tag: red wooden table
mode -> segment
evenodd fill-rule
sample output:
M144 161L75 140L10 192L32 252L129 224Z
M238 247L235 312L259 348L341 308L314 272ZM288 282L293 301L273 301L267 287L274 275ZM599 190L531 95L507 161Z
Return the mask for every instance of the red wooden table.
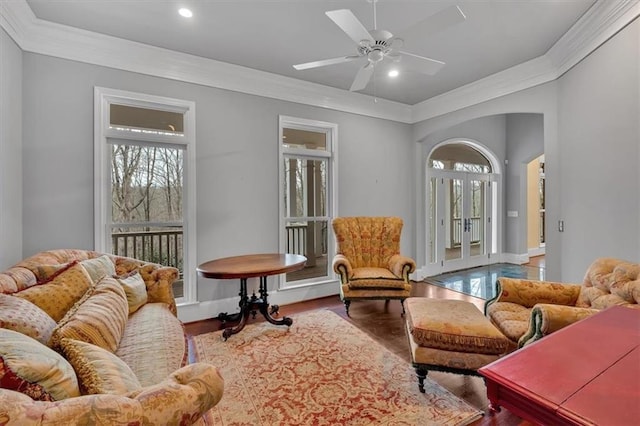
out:
M499 410L501 405L526 420L542 425L640 425L640 310L616 306L573 324L478 370L484 377L492 410Z

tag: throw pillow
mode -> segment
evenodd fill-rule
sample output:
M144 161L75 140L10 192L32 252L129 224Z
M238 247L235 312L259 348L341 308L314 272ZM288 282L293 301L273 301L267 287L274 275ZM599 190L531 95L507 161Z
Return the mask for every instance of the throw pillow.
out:
M56 322L60 321L71 307L78 301L93 284L91 278L83 267L79 263L75 263L60 273L54 275L48 280L26 289L15 293L15 296L23 298L33 303L38 306L48 314Z
M111 259L108 255L104 255L95 258L84 260L80 262L82 266L86 269L94 284L98 283L100 280L106 276L113 276L115 273L115 265Z
M55 321L39 307L27 300L10 295L0 293L0 328L14 330L30 337L47 346L47 344L56 325Z
M114 354L106 350L92 344L71 339L62 339L61 344L62 351L75 370L79 380L81 392L85 394L112 394L123 395L131 391L140 390L142 386L128 365Z
M140 274L136 271L135 273L125 278L116 277L117 281L121 284L125 292L129 309L129 314L131 314L138 310L140 307L147 303L148 299L146 288L146 285Z
M105 277L91 289L85 295L65 316L54 330L50 343L51 347L58 350L62 339L69 338L82 341L96 345L113 352L117 350L128 316L128 305L124 291L119 283L111 277Z
M43 264L32 267L32 271L36 277L39 282L43 282L51 279L55 275L61 273L65 270L72 266L75 262L67 262L69 263L51 264Z
M62 356L46 346L29 337L14 331L0 328L0 387L23 393L35 400L44 401L62 400L80 395L77 379L73 368Z

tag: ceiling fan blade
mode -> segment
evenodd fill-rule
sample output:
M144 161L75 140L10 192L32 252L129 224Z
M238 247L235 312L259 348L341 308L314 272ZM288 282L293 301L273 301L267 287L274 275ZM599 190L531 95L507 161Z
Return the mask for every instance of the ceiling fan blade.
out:
M346 56L317 61L294 65L292 66L297 70L304 70L308 69L322 67L342 63L353 61L361 58L361 56L353 55L355 56Z
M452 26L465 21L466 17L459 6L454 5L446 8L418 22L400 33L405 40L414 41L413 39L419 39L417 41L422 38L426 37L441 31L448 27Z
M366 40L372 43L376 43L368 31L349 9L341 9L339 10L328 11L324 13L349 36L356 44L360 44L361 41Z
M436 74L445 64L444 62L403 51L398 51L402 56L401 62L403 66L409 69L423 74L432 75Z
M374 65L369 62L365 65L358 71L350 89L350 91L358 91L364 89L368 84L373 74L374 70Z

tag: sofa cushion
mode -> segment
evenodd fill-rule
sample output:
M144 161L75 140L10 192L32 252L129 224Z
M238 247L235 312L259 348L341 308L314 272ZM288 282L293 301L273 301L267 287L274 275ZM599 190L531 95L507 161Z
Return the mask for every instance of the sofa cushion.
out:
M140 274L136 271L135 273L125 278L116 277L117 281L121 284L125 292L129 309L129 314L132 314L148 301L146 285Z
M0 387L9 389L29 395L33 400L47 401L60 400L80 395L77 379L73 368L62 356L46 346L27 336L15 331L0 328Z
M96 345L113 352L117 350L128 316L128 307L124 291L119 283L113 277L105 277L90 290L86 294L67 314L59 323L52 335L50 346L57 350L63 337L82 341Z
M526 333L529 326L531 310L532 309L512 302L497 302L488 306L487 311L487 315L495 326L499 329L501 333L514 342L516 342Z
M129 317L116 355L127 363L143 386L149 386L160 382L177 369L186 364L188 352L183 325L171 312L168 305L164 303L147 303Z
M0 328L9 329L19 332L32 338L43 344L47 345L56 324L54 320L40 308L27 300L13 296L0 293Z
M84 260L80 262L82 266L86 269L94 284L98 282L106 276L113 276L115 273L115 266L113 262L109 256L104 255L98 257Z
M113 394L122 395L135 390L141 389L140 383L129 367L113 353L92 344L66 338L61 341L62 351L75 370L79 381L82 394Z
M67 267L69 268L59 270L48 279L22 291L15 293L16 296L26 299L38 306L48 314L56 322L60 321L69 310L85 293L93 284L91 278L83 267L75 261Z
M473 303L456 300L437 300L426 298L413 297L406 300L407 324L413 339L418 345L433 348L453 351L486 354L503 354L509 350L510 343L491 323Z

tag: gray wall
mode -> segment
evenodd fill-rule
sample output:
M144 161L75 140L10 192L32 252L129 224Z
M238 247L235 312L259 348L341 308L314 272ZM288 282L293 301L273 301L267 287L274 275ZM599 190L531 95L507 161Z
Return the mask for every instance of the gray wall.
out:
M0 268L4 269L20 260L22 256L22 73L23 69L22 58L22 52L4 30L0 28Z
M559 177L562 183L562 218L565 224L562 259L563 277L569 280L581 280L588 265L595 257L604 256L620 257L635 261L640 261L640 125L640 20L636 20L558 80L558 128L560 173Z
M224 256L278 250L278 114L338 123L339 129L338 155L339 167L339 215L397 215L405 220L402 242L402 251L413 257L415 213L413 191L411 129L409 125L158 78L34 54L24 53L24 109L30 113L24 115L24 256L41 250L64 247L93 248L93 88L99 86L189 100L196 102L197 210L197 263ZM211 280L200 280L198 290L199 300L234 298L237 294L236 285L223 286L211 285Z
M504 222L503 244L504 252L522 256L528 256L527 239L527 164L534 159L543 154L544 142L543 116L539 114L507 114L506 125L506 158L504 186ZM518 213L518 217L507 217L507 211L514 211Z
M542 133L544 141L546 192L546 262L548 279L580 282L589 264L598 256L613 256L638 261L640 257L640 131L638 127L640 115L640 47L640 24L636 20L600 47L558 80L414 124L414 141L426 140L430 135L466 121L495 114L528 113L542 114ZM559 233L556 225L560 219L565 221L565 232ZM416 160L416 179L421 179L419 165Z

